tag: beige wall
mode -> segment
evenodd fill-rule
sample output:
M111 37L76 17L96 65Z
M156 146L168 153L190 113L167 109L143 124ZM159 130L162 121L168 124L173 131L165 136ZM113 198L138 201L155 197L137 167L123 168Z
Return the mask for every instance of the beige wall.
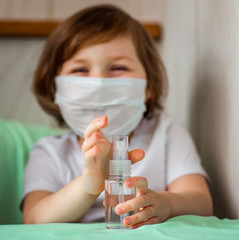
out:
M198 38L199 94L198 99L199 101L200 125L198 134L200 138L200 150L206 166L213 180L213 190L216 202L216 208L222 216L227 213L232 217L239 217L239 153L238 149L239 143L239 47L239 24L239 0L222 1L224 0L210 1L204 0L199 2L198 7L199 28L198 31L200 33Z
M96 3L114 3L123 8L138 19L143 21L150 20L161 22L164 28L163 40L157 45L167 69L169 81L169 94L167 102L167 110L175 115L189 129L195 140L203 162L211 178L211 184L214 197L216 214L222 217L239 217L239 191L238 187L239 181L239 151L237 146L239 142L239 110L238 103L239 83L238 79L239 73L239 31L238 27L239 19L239 0L233 0L124 0L118 1L84 0L0 0L0 18L37 19L59 19L67 17L77 9ZM54 122L43 113L36 104L32 95L29 90L35 66L45 39L24 39L0 38L0 118L16 119L23 122L54 125Z

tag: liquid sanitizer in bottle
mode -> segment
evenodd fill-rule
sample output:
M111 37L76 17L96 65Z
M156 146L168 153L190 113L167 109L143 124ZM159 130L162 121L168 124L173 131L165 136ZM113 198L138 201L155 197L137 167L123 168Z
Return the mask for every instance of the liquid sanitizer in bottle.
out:
M135 198L136 191L135 188L127 188L124 184L125 180L131 177L131 162L128 158L128 136L122 135L114 135L112 143L113 149L113 159L109 163L109 177L105 181L105 216L106 228L111 229L124 229L128 228L123 225L123 219L128 216L132 215L134 212L130 212L120 215L116 215L115 209L117 205L133 198Z

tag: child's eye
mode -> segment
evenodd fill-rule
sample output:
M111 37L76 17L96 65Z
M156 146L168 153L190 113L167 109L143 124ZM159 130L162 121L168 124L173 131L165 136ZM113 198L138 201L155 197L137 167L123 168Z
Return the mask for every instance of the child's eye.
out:
M83 73L88 72L88 69L86 68L76 68L75 70L74 68L72 72L75 73Z
M112 66L111 69L111 71L126 71L129 69L127 67L123 66Z

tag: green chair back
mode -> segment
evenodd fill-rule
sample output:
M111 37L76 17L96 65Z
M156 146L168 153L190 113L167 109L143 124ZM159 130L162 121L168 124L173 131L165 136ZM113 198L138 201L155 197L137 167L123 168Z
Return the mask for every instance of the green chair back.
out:
M23 187L24 169L28 159L29 153L35 142L37 142L41 138L45 136L54 135L60 135L64 133L60 130L42 126L37 126L24 124L14 121L0 120L0 224L18 224L22 223L22 214L19 207L23 191Z

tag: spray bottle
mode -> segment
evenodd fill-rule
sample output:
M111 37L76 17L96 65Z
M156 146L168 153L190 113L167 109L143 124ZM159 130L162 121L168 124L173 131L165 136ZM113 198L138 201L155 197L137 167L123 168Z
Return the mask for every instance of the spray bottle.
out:
M122 135L114 135L112 143L113 151L113 157L109 164L109 177L105 181L105 216L106 228L113 229L123 229L127 228L123 224L123 219L128 216L132 215L135 212L130 212L120 215L116 215L115 209L117 205L131 199L135 197L136 192L135 188L128 188L124 185L124 181L130 177L131 171L131 162L128 158L128 136Z

